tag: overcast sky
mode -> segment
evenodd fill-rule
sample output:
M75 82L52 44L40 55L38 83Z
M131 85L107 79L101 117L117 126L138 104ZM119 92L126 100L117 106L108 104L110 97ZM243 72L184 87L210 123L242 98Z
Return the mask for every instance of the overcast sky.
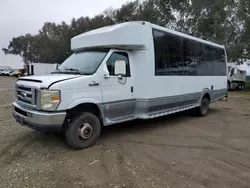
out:
M93 17L93 16L102 12L109 7L118 8L124 3L129 0L0 0L0 49L8 46L10 40L14 37L28 33L36 34L42 26L44 22L48 21L60 23L61 21L65 21L69 22L73 17L77 18L83 16L88 16ZM1 49L0 56L0 66L8 65L14 68L21 68L22 66L21 58L16 56L5 56Z

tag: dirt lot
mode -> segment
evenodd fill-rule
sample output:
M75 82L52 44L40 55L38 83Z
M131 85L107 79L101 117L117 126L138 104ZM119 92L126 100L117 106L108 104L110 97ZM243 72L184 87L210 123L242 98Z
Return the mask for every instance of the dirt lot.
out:
M226 188L235 187L250 187L250 93L245 92L239 93L230 93L228 102L222 101L212 105L208 116L204 118L198 118L185 114L180 114L148 121L137 121L105 128L97 145L86 150L78 151L70 149L64 141L51 134L40 133L18 125L12 117L10 104L13 100L13 91L15 79L0 77L0 188L10 187L21 188L27 187L34 188L43 188L55 187L59 188L84 187L89 188L94 187L135 188L143 187L147 188L156 187L162 188L179 187L209 187L213 188L222 187Z

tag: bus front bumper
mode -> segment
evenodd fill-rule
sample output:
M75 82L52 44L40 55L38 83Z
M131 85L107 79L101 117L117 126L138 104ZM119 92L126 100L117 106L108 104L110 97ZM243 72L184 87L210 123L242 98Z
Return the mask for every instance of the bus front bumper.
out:
M66 112L45 112L34 110L28 109L21 106L15 102L12 105L12 111L14 118L15 118L17 123L21 124L22 126L26 126L33 129L38 130L45 131L56 132L61 130L66 116Z

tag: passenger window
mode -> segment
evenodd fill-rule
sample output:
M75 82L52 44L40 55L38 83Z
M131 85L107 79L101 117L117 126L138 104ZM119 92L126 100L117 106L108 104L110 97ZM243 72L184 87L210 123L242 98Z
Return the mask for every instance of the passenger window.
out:
M122 60L126 62L126 77L130 77L130 73L129 58L127 53L123 52L114 52L110 57L108 61L107 62L107 68L109 72L110 76L116 76L115 73L115 62L118 61Z
M183 39L183 75L196 75L196 67L200 65L198 64L201 64L201 60L202 56L201 51L201 45L197 42L187 39Z
M175 35L174 35L167 33L156 31L153 32L154 36L155 56L155 74L158 75L182 75L182 64L183 64L181 56L182 51L181 46L181 38Z
M219 48L212 45L206 44L187 38L182 37L166 32L155 30L153 30L154 44L155 66L155 75L180 75L203 76L215 76L226 75L226 55L224 49Z
M197 64L195 69L196 75L201 76L207 76L214 75L214 51L212 47L208 45L205 44L200 46L202 46L202 60L201 62Z
M218 52L220 67L221 67L220 70L220 75L225 76L227 75L226 68L226 64L225 51L223 49L219 49Z

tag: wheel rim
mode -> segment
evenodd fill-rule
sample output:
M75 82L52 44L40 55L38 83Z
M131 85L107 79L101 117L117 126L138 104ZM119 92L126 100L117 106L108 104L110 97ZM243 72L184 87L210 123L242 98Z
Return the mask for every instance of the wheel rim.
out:
M91 123L87 122L83 122L78 130L78 136L80 140L86 140L91 138L94 132L93 127L92 128Z

